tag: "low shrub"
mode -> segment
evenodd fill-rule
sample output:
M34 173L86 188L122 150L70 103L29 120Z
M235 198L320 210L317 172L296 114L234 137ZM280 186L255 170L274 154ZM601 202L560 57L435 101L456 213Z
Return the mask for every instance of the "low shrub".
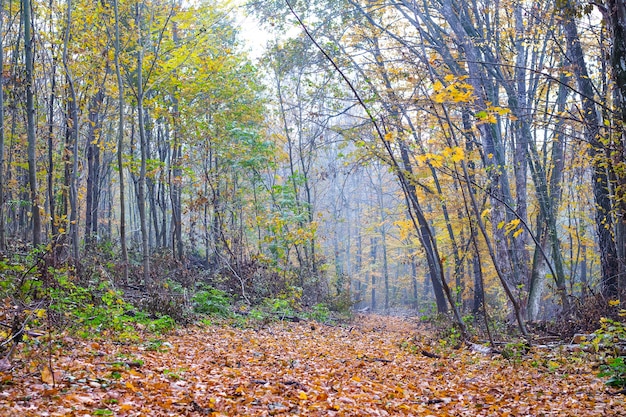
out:
M203 286L200 291L194 294L192 298L193 308L194 312L202 314L216 315L223 317L227 317L231 315L230 307L232 300L227 293L209 286Z

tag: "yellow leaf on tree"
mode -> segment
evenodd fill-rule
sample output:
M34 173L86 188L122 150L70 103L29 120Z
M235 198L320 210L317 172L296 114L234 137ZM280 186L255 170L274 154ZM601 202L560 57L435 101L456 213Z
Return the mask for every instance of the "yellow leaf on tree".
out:
M399 229L400 239L403 240L407 239L409 235L413 230L413 224L411 220L404 220L402 221L397 221L394 223Z
M441 168L444 164L444 160L443 156L436 154L427 154L426 156L430 165L436 168Z
M516 230L520 223L520 219L513 219L505 225L505 230L507 235L508 234Z
M445 102L446 100L446 95L443 93L438 93L433 96L433 101L440 104Z
M457 146L458 147L453 147L452 160L454 163L462 161L465 157L464 152L462 148Z

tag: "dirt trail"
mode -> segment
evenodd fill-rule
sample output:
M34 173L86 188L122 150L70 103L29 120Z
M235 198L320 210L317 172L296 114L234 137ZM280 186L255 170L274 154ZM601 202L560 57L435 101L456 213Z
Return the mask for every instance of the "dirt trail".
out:
M354 321L353 325L332 327L310 322L280 323L260 329L244 329L213 326L181 330L162 339L125 344L104 341L93 342L67 338L53 360L56 388L52 387L52 373L33 360L8 374L0 374L0 416L168 416L187 415L235 416L297 415L318 416L386 416L403 415L428 416L626 416L625 397L608 395L605 387L587 361L579 357L533 352L521 359L507 360L498 355L487 356L464 349L447 350L440 359L423 355L421 340L428 340L414 320L371 316Z

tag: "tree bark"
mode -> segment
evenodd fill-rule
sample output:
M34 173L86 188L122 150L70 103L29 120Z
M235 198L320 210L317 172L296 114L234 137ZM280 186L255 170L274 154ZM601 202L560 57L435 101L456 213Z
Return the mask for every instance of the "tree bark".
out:
M124 146L124 87L121 75L120 60L120 39L119 16L119 9L118 0L113 0L115 26L114 55L116 78L118 90L118 110L117 143L117 150L116 154L118 174L120 205L120 237L123 275L123 283L128 284L129 275L128 272L128 257L126 231L125 186L123 156Z
M104 98L104 93L101 88L90 100L89 109L89 119L87 141L87 162L86 205L85 228L85 243L87 251L93 249L98 231L98 213L100 190L100 148L99 135L101 127L100 107Z
M66 116L66 126L71 145L72 165L69 178L70 220L69 225L72 248L72 257L76 263L79 258L79 254L78 193L78 137L79 122L78 113L78 106L73 77L70 70L68 60L68 45L70 37L72 17L71 13L72 9L72 5L71 0L67 0L67 6L66 29L64 38L63 63L66 77L67 87L69 91L68 106L68 113Z
M4 75L4 0L0 0L0 252L3 252L6 248L6 235L4 211L5 201L5 179L4 175L5 153L5 143L4 126L5 122L4 111L5 102L4 97L3 79Z
M170 175L170 196L172 208L172 245L175 257L182 261L183 257L182 226L182 200L181 196L182 190L182 171L181 167L182 161L182 146L180 142L179 123L179 103L177 95L177 89L174 90L173 97L173 115L172 119L173 125L172 164ZM173 34L173 40L176 45L180 44L177 25L174 23Z
M615 209L619 210L616 216L616 254L619 271L618 288L623 291L626 287L626 174L623 169L626 165L626 2L622 0L607 0L608 19L608 25L611 38L611 55L610 59L612 70L612 77L615 84L615 107L619 116L615 124L618 132L616 140L615 165L621 168L615 169L617 178L616 195L617 203Z
M136 85L137 115L139 131L140 145L140 169L138 183L137 202L138 206L141 238L141 242L143 261L143 279L145 286L151 283L149 239L147 225L146 200L147 152L147 142L145 129L144 110L144 88L143 73L144 49L142 29L143 22L142 12L143 4L137 3L136 23L139 36L140 43L137 54L137 76Z
M42 243L41 236L41 231L42 227L40 210L41 210L38 192L37 177L36 152L36 127L34 97L34 81L33 72L34 68L33 49L33 42L31 18L31 0L22 0L22 12L24 23L25 68L26 98L27 138L28 145L27 149L28 177L30 188L30 195L32 219L32 242L34 247L38 247Z
M572 15L563 21L566 37L569 57L573 66L573 72L581 95L583 121L585 125L585 138L589 144L589 155L593 163L592 183L596 206L595 219L599 245L602 274L601 284L603 294L609 298L617 298L619 291L619 276L620 270L616 247L613 235L612 203L610 193L609 177L605 166L606 158L604 146L600 140L600 126L602 126L602 120L594 100L594 89L589 75L583 50L581 45L575 20ZM568 13L574 13L571 9Z

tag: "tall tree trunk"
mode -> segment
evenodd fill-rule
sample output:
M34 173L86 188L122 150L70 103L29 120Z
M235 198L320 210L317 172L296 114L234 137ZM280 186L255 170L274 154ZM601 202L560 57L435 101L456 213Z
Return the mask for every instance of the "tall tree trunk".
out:
M616 254L618 258L619 276L618 283L619 289L623 291L626 287L626 174L623 170L626 166L626 2L622 0L607 0L608 22L611 38L611 57L612 77L615 84L615 106L620 119L615 123L617 130L615 159L614 164L620 168L615 169L617 177L616 196L618 213L616 215Z
M155 240L157 247L159 242L157 238L160 233L156 197L156 190L157 184L154 177L150 177L146 176L146 186L147 198L146 205L149 201L149 213L146 221L148 226L149 248L155 247ZM146 149L147 159L152 158L153 154L152 148L154 144L153 131L154 133L154 122L152 119L149 111L144 111L145 123L144 121L146 140Z
M136 82L137 114L139 130L140 144L140 169L138 183L137 201L139 214L141 237L141 242L143 261L143 276L144 284L147 285L151 283L149 241L147 225L146 200L147 152L147 142L145 129L144 110L143 62L144 56L144 47L142 39L142 11L143 5L138 3L137 6L136 22L140 43L137 54L137 78Z
M57 67L56 46L53 42L51 46L52 63L51 76L51 87L48 105L48 164L47 183L48 201L52 240L54 246L59 232L58 221L56 214L56 199L54 187L54 135L54 119L56 91L56 77ZM50 10L49 19L49 31L53 34L54 21L52 4L52 0L50 0L49 5Z
M27 149L28 177L30 188L30 195L32 219L32 242L34 247L38 247L42 243L41 238L41 231L42 227L41 220L37 180L36 151L36 136L34 94L34 81L33 72L34 68L32 27L31 22L31 0L22 0L22 11L24 23L24 38L26 78L26 105L27 127L27 139L28 145Z
M160 183L158 201L159 199L159 206L161 210L161 229L160 244L163 248L167 248L169 240L168 239L167 229L168 217L168 205L166 200L169 196L167 192L165 184L168 183L167 179L169 175L169 171L162 170L160 171L159 180ZM159 154L160 160L163 166L168 166L169 160L168 160L170 153L169 143L166 139L165 132L163 128L163 124L161 123L157 132L159 147Z
M514 207L508 175L506 169L505 152L502 142L501 132L493 125L489 123L484 123L477 126L481 134L483 145L484 164L490 180L493 192L491 213L494 253L493 261L498 264L493 266L499 270L504 280L510 285L514 280L512 268L513 263L508 239L503 228L496 227L503 221L508 222L516 218L510 209L502 207L501 199L509 207ZM467 61L468 75L476 96L476 105L478 109L487 109L489 103L497 104L498 98L494 92L494 79L479 63L490 61L489 57L485 58L482 52L474 43L480 40L478 30L461 19L468 17L467 4L451 0L443 0L441 11L461 45Z
M123 274L123 282L128 284L128 257L126 231L125 188L123 156L124 128L124 87L121 75L120 62L119 56L120 52L119 6L117 0L113 0L114 9L115 25L114 55L117 85L118 89L118 120L117 143L117 153L116 151L118 174L120 205L120 233L121 251Z
M295 203L298 213L301 211L301 204L297 178L298 180L298 173L296 169L295 141L291 133L293 129L289 125L289 121L287 117L287 112L283 95L283 88L281 81L281 74L275 69L276 85L279 103L279 111L284 134L287 141L287 145L289 164L289 176L294 195ZM295 249L298 262L301 267L306 264L305 258L302 254L299 245L295 245ZM302 136L302 127L300 126L301 118L297 118L298 124L298 134ZM300 272L300 286L304 286L304 276ZM301 105L297 107L301 112ZM302 222L299 223L300 227L302 227Z
M13 158L16 142L13 138L16 138L18 119L18 110L17 99L13 98L9 104L4 108L11 108L11 124L9 137L13 139L9 142L9 146L5 153L7 170L5 184L7 184L14 179L19 180L19 170L14 171L8 168L13 164ZM30 225L21 222L20 214L24 209L23 204L18 207L12 205L7 207L7 223L5 223L7 237L18 236L18 231L24 234L24 240L26 241L31 238L27 234L31 233ZM18 38L13 46L11 68L11 76L13 80L12 84L15 85L15 81L21 70L19 67L19 58L22 56L20 52L22 29L18 30ZM7 187L5 191L5 201L9 201L14 196ZM17 197L24 201L28 201L29 197L27 192L21 192Z
M527 34L525 28L522 6L517 3L514 7L515 30L516 64L514 78L516 87L514 92L509 89L509 94L514 95L515 100L508 103L516 105L515 112L518 119L513 125L515 142L513 156L513 168L515 183L515 207L517 215L523 220L527 222L527 201L528 195L527 191L528 165L526 155L527 143L533 139L524 128L528 122L530 113L527 109L531 108L527 83L531 78L528 73L527 64L527 55L526 38ZM514 274L518 285L522 288L520 292L526 291L530 281L529 267L528 238L526 232L511 239L513 265L516 270ZM520 301L525 304L525 298L520 297Z
M101 127L100 109L104 95L103 90L101 89L90 99L89 110L89 118L87 142L87 166L86 203L85 230L85 244L87 250L92 250L94 246L98 228L98 212L100 189L100 149L99 134Z
M69 94L68 105L68 113L66 117L67 127L71 143L72 165L71 173L69 178L70 204L70 220L69 224L72 247L72 255L75 262L79 260L79 252L78 195L78 132L79 126L77 96L76 96L73 77L70 71L68 61L68 45L70 37L71 25L71 13L72 7L71 0L67 0L66 30L64 39L63 62Z
M472 313L476 318L485 304L484 292L483 279L480 261L479 251L476 248L474 249L475 255L471 260L471 264L473 276L474 288L474 292L472 308ZM472 236L471 240L475 241L477 236Z
M182 261L183 257L182 225L182 145L180 140L179 123L180 116L177 89L174 90L173 97L173 115L172 120L173 126L172 159L172 167L170 167L170 196L172 208L172 247L175 257ZM173 31L173 39L175 46L180 43L178 28L174 22Z
M565 18L563 23L567 41L568 53L573 66L573 71L581 97L585 129L584 135L589 145L589 154L592 159L593 168L592 183L596 206L595 217L602 272L601 284L603 293L606 297L613 298L617 297L619 292L619 274L620 270L616 247L613 235L612 205L609 180L606 165L606 158L604 146L600 140L600 128L603 124L594 100L594 88L589 75L574 16L574 10L569 10L570 16Z
M548 231L548 223L545 219L546 209L542 208L537 215L537 234L539 242L534 251L527 305L527 317L530 322L537 319L545 283L545 275L543 271L546 261L541 253ZM546 188L549 192L549 201L545 201L543 205L548 204L552 212L556 212L561 201L561 185L564 162L565 136L557 133L552 141L552 170ZM564 310L568 310L568 300L565 288L565 280L561 256L551 253L555 266L557 290L560 294ZM563 113L566 109L569 92L566 75L562 75L559 83L556 106L559 113ZM551 251L561 250L556 230L556 215L552 214L550 226L551 236L550 235ZM557 121L555 132L563 131L564 119Z
M537 320L541 305L542 296L546 281L545 272L546 260L541 254L541 245L545 245L547 233L545 222L541 213L539 213L537 217L537 229L536 234L540 243L534 247L533 262L531 272L531 279L528 293L527 310L526 312L528 321L532 322Z
M380 220L380 231L382 250L382 263L383 261L382 269L385 292L384 296L385 310L389 310L389 295L390 297L388 262L387 246L386 219L383 196L383 181L380 170L383 167L378 167L377 171L378 177L378 182L375 186L377 193L377 198Z
M417 311L419 306L418 297L419 297L418 292L417 266L417 264L414 256L410 256L411 277L412 291L412 308Z
M422 147L417 131L405 109L400 105L401 101L395 95L393 86L387 72L377 39L372 40L375 61L381 72L385 86L385 92L391 97L382 104L390 114L395 128L400 132L404 132L403 117L407 120L408 125L416 144ZM423 224L420 223L418 234L425 250L428 261L428 265L435 295L438 312L443 313L448 311L446 301L444 273L435 254L437 250L435 239L431 244L431 228L424 218ZM451 224L445 199L441 198L440 203L446 224L446 228L452 244L453 254L455 261L455 276L459 277L461 263L455 236ZM402 139L398 138L401 154L402 168L410 179L413 174L413 169L409 156L408 146ZM413 206L413 211L421 212L414 184L409 182L407 191L410 196L409 200ZM436 170L430 165L430 170L438 193L442 196L442 191ZM457 311L453 300L449 300L452 309ZM407 207L411 213L411 207ZM417 215L418 219L422 217Z
M376 280L375 268L371 268L370 275L371 273L371 310L376 312L377 304L376 293L376 289L377 285ZM373 267L376 263L377 253L377 244L378 246L377 238L372 237L370 243L371 247L370 248L370 263Z
M5 104L4 95L4 89L2 84L0 82L0 252L3 252L6 248L6 236L4 210L5 200L5 181L4 172L5 156L4 113L4 108ZM0 0L0 74L4 74L4 0Z
M476 224L480 230L486 244L488 252L493 262L498 277L509 301L512 305L519 329L525 338L529 339L529 335L525 326L520 307L509 283L500 269L496 260L496 255L492 244L481 216L479 207L473 192L466 163L462 161L463 174L466 180L469 198L476 220Z

